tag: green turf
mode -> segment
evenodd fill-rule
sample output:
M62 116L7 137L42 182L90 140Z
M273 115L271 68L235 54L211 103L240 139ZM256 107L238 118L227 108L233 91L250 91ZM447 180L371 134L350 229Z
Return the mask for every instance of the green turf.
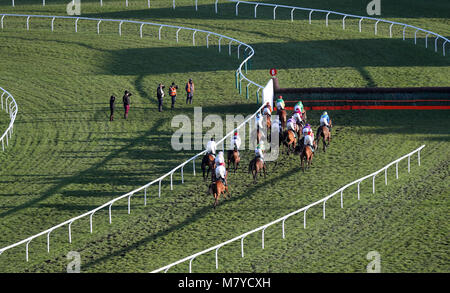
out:
M448 111L335 111L330 114L335 123L332 145L326 154L319 153L311 170L302 175L297 157L282 157L277 167L269 163L269 176L254 186L244 168L251 157L251 151L243 152L243 168L229 179L232 198L222 202L216 211L212 210L212 198L206 194L206 185L199 177L191 177L191 164L185 171L185 184L181 185L179 173L174 176L174 191L164 180L162 197L157 199L157 188L150 188L148 205L143 207L143 193L132 198L131 216L127 214L127 201L123 200L113 206L113 225L108 224L107 209L94 215L94 233L90 235L88 218L73 223L73 245L68 244L67 227L51 234L51 253L47 254L45 236L30 243L30 262L25 262L24 245L0 255L0 272L64 272L68 262L65 256L69 250L81 252L83 272L147 272L231 238L268 222L325 196L347 183L372 172L423 144L422 165L418 168L414 157L411 174L407 174L405 161L400 166L400 179L396 182L390 169L389 185L385 188L383 176L377 178L377 193L372 196L370 182L363 184L361 201L357 202L355 192L346 194L343 211L337 198L329 201L326 221L321 220L321 208L308 211L308 229L303 230L302 215L286 221L287 239L281 240L281 226L266 230L266 248L261 250L260 234L246 238L245 258L241 260L239 242L220 250L220 272L363 272L367 263L366 254L373 249L381 253L383 272L448 272L448 164L449 158ZM217 39L211 41L211 49L206 49L204 36L196 35L198 46L194 48L188 34L182 34L180 44L175 43L175 30L163 30L163 41L155 38L157 30L145 27L145 39L139 39L138 26L123 24L123 37L117 36L117 24L101 23L102 36L97 36L95 22L80 21L78 34L73 33L73 22L56 21L54 34L49 31L51 21L31 19L31 31L25 31L25 19L7 17L4 30L0 33L1 86L12 93L20 107L11 145L0 157L0 188L1 248L100 205L115 197L155 179L196 152L172 152L170 138L175 129L169 125L174 114L193 115L193 107L184 105L183 95L179 96L176 110L157 113L155 96L156 84L175 82L181 85L191 76L196 84L195 106L202 106L204 114L251 114L256 109L254 87L249 101L238 95L234 86L234 71L239 64L236 58L217 51ZM198 14L189 6L193 1L181 1L175 12L165 1L152 1L153 9L147 10L144 3L131 5L128 9L117 3L106 4L101 10L97 2L83 5L83 16L145 20L203 28L231 36L252 45L256 52L249 77L262 85L268 80L268 68L277 67L282 87L449 86L450 60L432 50L413 45L411 31L406 42L401 41L401 29L396 27L394 40L388 39L386 26L376 37L368 24L363 33L357 33L357 23L348 19L347 30L342 30L340 20L333 20L327 29L317 18L310 26L307 21L270 20L271 11L260 10L262 19L252 20L253 9L242 6L241 17L234 17L234 6L224 4L216 16L209 2L201 0ZM419 13L396 13L397 9L386 6L387 17L414 24L445 34L450 21L437 1L430 18L420 17ZM120 99L124 88L133 92L129 122L122 119L122 107L118 102L115 122L108 122L108 99L113 92ZM18 13L65 14L60 0L57 5L0 6L3 12ZM194 260L194 271L215 271L212 253ZM316 126L320 113L312 111L307 115ZM316 7L344 8L320 0ZM0 127L8 121L6 113L0 113ZM187 263L172 270L186 272ZM355 8L344 12L363 13ZM315 6L309 1L304 6Z

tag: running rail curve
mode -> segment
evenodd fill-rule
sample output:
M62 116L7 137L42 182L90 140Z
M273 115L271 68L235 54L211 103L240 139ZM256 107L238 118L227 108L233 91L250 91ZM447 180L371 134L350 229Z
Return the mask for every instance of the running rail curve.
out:
M109 21L120 22L119 27L119 35L121 35L121 24L124 22L141 24L141 39L142 37L142 28L144 24L160 26L159 35L161 39L161 27L166 27L179 28L177 32L177 42L178 40L178 31L182 29L193 30L193 43L195 46L195 33L199 31L204 33L208 33L207 39L207 48L209 35L213 35L220 36L219 43L219 53L220 51L220 40L223 38L231 40L229 44L229 53L231 56L231 45L233 41L239 43L238 50L238 59L240 45L246 46L245 52L250 48L250 53L246 59L242 62L236 72L236 82L239 78L239 93L241 93L241 84L244 79L248 82L247 87L247 96L249 86L254 85L258 87L256 94L264 87L248 79L242 72L243 65L247 71L247 61L254 56L254 51L252 47L235 39L222 35L204 30L145 22L113 19L105 19L77 17L9 14L0 14L1 18L1 27L3 30L3 21L6 16L20 16L27 17L27 30L29 30L29 21L31 17L39 17L52 18L52 32L55 18L63 18L76 19L75 26L75 30L77 33L77 23L79 19L98 21L97 26L97 34L101 33L99 29L101 21ZM111 224L111 206L116 201L128 197L128 213L130 213L130 198L137 192L144 190L145 206L146 204L146 191L149 186L159 181L159 198L161 194L161 180L170 175L172 188L172 178L173 174L176 170L181 169L182 183L184 183L183 176L183 167L192 160L194 167L194 176L195 174L195 159L206 152L203 151L173 169L161 177L145 185L126 194L112 200L97 208L77 217L73 218L33 236L9 246L0 249L0 256L4 251L17 246L26 243L26 258L28 262L28 244L35 238L47 234L47 242L48 252L50 249L50 233L57 228L69 224L69 242L71 242L71 236L70 227L73 221L83 217L90 216L90 228L92 234L92 217L95 212L109 205L109 216ZM291 9L291 21L294 20L293 14L295 10L299 10L310 11L309 16L309 22L311 25L311 17L313 12L318 12L327 13L326 18L326 24L328 27L328 18L330 14L334 14L343 16L343 29L345 29L345 21L346 17L359 18L359 30L361 33L361 23L363 19L375 20L375 34L377 34L377 26L379 22L383 22L390 23L390 35L392 39L392 26L396 24L404 27L403 32L403 40L405 40L405 32L407 27L415 29L415 44L416 42L417 31L421 31L427 33L425 40L428 48L428 36L432 35L436 36L435 43L435 50L437 53L437 44L439 39L444 40L443 46L443 54L445 57L445 46L450 40L436 33L413 26L397 22L374 18L342 13L326 10L299 7L255 2L232 0L227 0L236 4L236 15L238 15L238 5L241 3L246 4L255 5L255 19L258 5L274 7L273 14L273 18L276 19L276 10L278 7ZM261 108L235 129L238 129L251 120ZM222 143L224 148L225 139L234 132L230 132L218 142ZM218 14L218 0L215 0L215 13ZM198 10L197 0L195 0L195 10ZM173 0L173 10L176 6L176 0ZM148 7L150 7L150 0L148 0ZM14 7L14 0L12 0L12 6ZM100 5L103 5L102 0L100 0ZM43 0L43 6L45 6L45 0ZM126 6L128 6L128 0L126 0Z
M109 212L109 222L112 223L112 215L111 208L114 203L121 199L128 198L128 215L131 211L130 201L132 196L139 192L144 192L144 207L147 203L147 188L154 184L159 183L159 190L158 197L161 197L161 181L170 175L170 182L171 190L173 190L173 176L174 172L180 169L183 184L184 182L184 175L183 171L186 164L193 162L193 173L195 177L195 159L206 153L206 149L176 167L164 175L132 191L113 199L98 207L83 214L65 221L48 229L13 244L0 249L0 255L4 252L20 245L25 244L26 261L29 260L28 248L31 241L39 236L47 235L47 251L50 252L50 234L56 229L68 225L68 233L69 243L72 242L71 226L73 222L82 218L89 216L90 220L90 232L93 233L93 215L101 209L108 208ZM161 40L161 32L162 28L172 28L177 29L176 38L178 43L178 33L181 29L193 32L192 37L194 47L195 45L195 34L198 32L206 34L206 47L209 48L209 36L213 35L219 38L219 53L222 49L220 43L222 39L228 40L228 47L229 55L231 55L232 44L235 43L239 44L237 48L237 57L239 58L240 47L245 46L250 52L242 62L237 70L241 76L248 80L241 71L244 65L254 54L254 50L251 46L231 37L204 30L178 26L148 22L125 20L63 16L30 15L22 14L0 14L0 20L1 28L4 29L4 20L6 16L13 17L26 17L26 29L30 30L30 18L52 18L51 31L54 31L54 21L57 19L64 19L75 20L75 32L77 32L77 25L79 20L97 21L97 34L100 34L100 26L101 22L115 22L119 23L118 30L119 35L121 35L121 27L123 23L127 23L140 24L140 37L143 37L143 25L159 26L159 32L158 36ZM256 112L217 142L217 145L222 144L222 150L225 150L225 140L229 137L237 130L244 126L251 121L258 112L262 109L263 105L261 105ZM249 80L254 85L258 87L258 91L264 87Z
M8 137L10 140L12 136L15 119L18 111L18 106L13 96L7 91L1 87L0 88L1 95L0 97L2 110L6 110L4 111L9 114L10 118L10 122L7 129L6 130L2 135L0 138L1 143L2 147L2 151L5 151L5 139L6 141L6 147L7 145L8 147L9 143ZM5 94L7 96L4 98Z
M343 191L354 184L358 184L358 200L360 200L360 186L361 182L368 178L372 177L373 191L373 195L375 192L375 177L381 172L385 171L385 185L387 185L387 169L394 164L396 165L396 179L398 179L398 163L403 159L408 158L408 174L410 171L410 161L413 154L418 153L418 164L420 167L420 151L426 146L422 144L422 146L411 152L392 162L380 169L368 175L358 179L346 185L329 195L321 199L302 208L292 212L267 224L233 238L229 240L184 258L165 266L150 272L152 273L163 272L161 271L167 272L172 267L189 260L189 273L192 273L192 262L196 257L209 252L215 250L216 269L218 269L218 250L222 247L237 240L241 240L241 257L244 258L244 241L245 237L258 231L262 231L262 249L264 249L264 233L266 228L275 224L282 222L282 238L285 239L285 221L292 216L302 212L304 213L304 229L306 229L306 213L308 209L319 204L323 204L323 219L325 219L326 202L331 198L340 192L340 197L341 208L343 208Z

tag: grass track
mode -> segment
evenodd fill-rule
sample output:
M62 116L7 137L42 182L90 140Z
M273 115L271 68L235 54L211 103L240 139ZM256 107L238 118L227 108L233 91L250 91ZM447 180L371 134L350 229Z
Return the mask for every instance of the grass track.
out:
M113 207L113 225L109 225L106 211L94 215L94 235L88 233L89 223L85 219L73 224L73 245L67 245L67 229L52 233L51 254L46 253L45 237L30 243L30 263L24 261L24 246L1 255L0 272L65 272L67 251L74 250L81 252L83 272L146 272L259 226L325 196L348 182L372 172L424 143L423 167L413 167L411 175L406 175L404 165L400 180L372 196L368 185L360 203L346 197L344 210L340 211L338 200L329 203L326 222L320 219L320 210L308 214L308 230L303 230L301 221L287 221L287 240L281 240L279 229L266 230L266 249L261 252L259 235L246 238L246 259L240 259L238 244L222 249L220 270L229 272L310 271L356 272L365 270L365 256L369 250L378 250L382 256L383 272L448 271L448 164L449 158L448 111L419 112L415 111L337 111L331 114L336 124L332 146L327 154L319 154L310 173L300 174L297 159L289 158L275 171L271 165L269 177L257 185L250 184L248 174L231 175L233 198L222 203L216 212L211 210L212 199L205 195L205 186L199 178L187 178L185 186L176 181L174 191L170 192L166 181L161 199L152 198L148 206L144 208L142 195L132 199L132 215L126 215L126 200ZM97 206L112 198L158 177L191 155L187 153L170 153L171 117L182 112L192 117L192 107L184 106L180 96L178 110L157 115L153 89L159 81L181 83L191 76L197 81L196 105L202 105L204 114L229 113L251 114L255 109L254 98L248 102L235 93L233 74L238 60L205 48L193 48L186 34L179 45L172 41L158 41L153 38L139 40L136 27L124 27L124 36L119 39L113 26L102 26L102 37L95 36L95 24L80 23L80 34L68 33L72 27L65 23L58 24L56 33L50 34L48 22L32 20L32 31L24 31L24 20L8 20L0 38L0 58L6 61L0 69L3 87L14 95L20 108L11 147L0 158L1 247L5 246ZM400 41L374 37L370 32L356 33L341 30L337 20L326 31L323 24L300 21L294 26L287 21L255 20L232 16L232 7L212 22L212 13L195 14L190 8L181 8L174 13L162 2L155 1L155 10L133 7L126 11L118 5L109 5L102 11L92 4L87 5L83 16L95 16L145 19L204 28L230 35L254 46L256 54L250 78L262 84L267 78L267 68L279 63L281 86L449 86L450 61L429 50ZM126 88L134 92L130 121L122 121L119 103L114 124L107 121L109 94ZM63 13L58 5L36 6L16 7L15 13L39 10L44 14ZM214 271L214 255L195 259L195 271ZM438 33L449 20L443 16L438 22L417 18L411 19ZM320 113L310 112L311 121L317 121ZM252 157L248 151L244 156L244 164ZM378 177L377 187L384 181ZM1 11L12 11L8 6ZM187 269L181 266L173 271Z

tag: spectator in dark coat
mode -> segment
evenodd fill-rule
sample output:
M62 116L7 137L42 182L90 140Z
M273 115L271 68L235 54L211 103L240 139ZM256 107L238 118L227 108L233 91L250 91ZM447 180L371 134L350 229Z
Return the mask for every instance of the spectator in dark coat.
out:
M126 119L128 118L128 114L130 106L130 97L132 94L126 90L125 91L123 98L124 109L125 111L124 118Z
M113 121L114 117L113 118L114 114L115 104L115 99L116 99L114 95L113 94L110 98L110 121Z
M164 93L163 89L166 87L164 85L160 83L157 89L157 93L158 105L159 112L162 112L162 108Z

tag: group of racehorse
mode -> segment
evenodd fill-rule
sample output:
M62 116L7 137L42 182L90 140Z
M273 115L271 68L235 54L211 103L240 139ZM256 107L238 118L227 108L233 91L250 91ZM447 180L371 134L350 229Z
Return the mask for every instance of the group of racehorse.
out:
M277 113L279 117L280 126L279 135L279 144L280 148L284 145L286 149L286 154L290 155L292 153L300 155L301 167L303 171L311 165L314 154L321 137L323 142L323 152L330 143L331 138L330 129L326 126L319 126L313 145L314 150L309 147L304 146L303 128L306 124L306 111L302 116L303 120L296 124L295 130L291 129L287 129L287 113L285 109L277 109ZM212 183L208 185L208 194L212 194L215 200L213 206L217 206L219 199L222 194L227 198L228 190L228 186L221 180L216 178L215 173L215 158L213 154L207 154L203 157L201 166L204 180L206 181L210 171ZM261 158L256 156L249 163L248 173L252 173L254 183L256 183L258 173L262 176L266 177L267 167L265 161ZM227 150L227 165L225 179L225 183L231 163L235 174L239 166L240 158L238 149L234 145L234 150ZM271 115L265 115L267 129L271 130ZM263 134L257 126L257 133L256 138L259 145ZM330 126L331 128L331 119Z

